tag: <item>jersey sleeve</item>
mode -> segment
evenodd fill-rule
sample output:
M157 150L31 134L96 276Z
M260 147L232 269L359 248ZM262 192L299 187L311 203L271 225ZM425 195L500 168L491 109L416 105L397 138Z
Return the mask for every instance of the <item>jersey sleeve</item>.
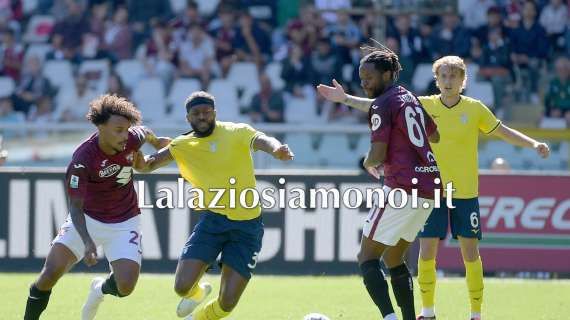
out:
M89 178L89 164L86 157L74 156L70 164L69 164L67 173L66 180L67 191L69 198L78 198L82 199L85 197L87 190L87 186Z
M133 149L138 150L145 143L146 139L146 130L141 126L134 126L130 128L129 129L129 142L133 147Z
M388 103L383 106L377 107L371 109L369 120L369 124L371 131L371 142L380 142L389 143L390 134L392 129L392 122L390 108ZM378 104L373 104L374 106Z
M254 140L257 137L264 134L263 132L259 131L247 124L239 123L241 124L236 124L236 133L239 140L242 144L251 148Z
M424 111L425 127L428 138L435 132L437 131L437 125L427 111L424 108L423 113Z
M168 144L168 149L170 152L175 161L178 162L178 159L180 159L180 155L182 151L181 149L182 147L182 141L186 138L183 135L179 136L170 142L169 146Z
M501 123L501 121L495 117L495 116L483 103L479 102L478 104L479 110L479 128L483 133L488 134L492 133Z

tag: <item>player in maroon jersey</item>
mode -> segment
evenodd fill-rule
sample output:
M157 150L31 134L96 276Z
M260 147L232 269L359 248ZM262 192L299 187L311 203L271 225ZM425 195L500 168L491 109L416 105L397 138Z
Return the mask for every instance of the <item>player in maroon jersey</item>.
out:
M385 47L379 48L364 47L370 51L361 61L359 71L362 87L369 98L375 99L369 110L368 118L371 131L371 146L363 165L373 176L379 178L379 167L384 166L384 194L394 193L394 203L375 203L365 222L358 260L365 285L371 297L380 310L385 320L397 319L389 296L388 285L381 270L379 260L383 259L390 272L392 289L404 320L415 320L412 279L403 258L409 246L425 223L434 205L434 189L439 188L440 179L438 167L428 142L438 143L439 139L436 125L413 94L403 87L394 84L401 67L397 55ZM318 90L328 99L335 93L332 87L319 85ZM417 205L413 199L413 190L417 191ZM404 192L393 192L401 188Z
M135 287L140 271L141 255L140 212L132 179L132 167L133 155L146 141L158 150L169 143L170 138L157 138L150 129L139 126L141 114L132 103L125 99L112 95L103 95L90 103L87 119L97 127L97 131L77 148L67 169L66 178L67 190L70 206L70 215L53 241L52 246L39 277L31 286L24 317L25 320L39 319L40 315L47 306L52 289L63 274L70 270L82 258L88 267L97 263L97 246L101 245L113 270L107 279L97 278L93 280L88 298L83 308L81 320L93 319L105 293L120 297L128 296Z

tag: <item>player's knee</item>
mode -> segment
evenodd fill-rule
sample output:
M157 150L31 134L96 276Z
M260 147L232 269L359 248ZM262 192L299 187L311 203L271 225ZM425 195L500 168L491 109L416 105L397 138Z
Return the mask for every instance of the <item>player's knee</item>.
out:
M136 285L136 281L130 280L132 279L122 280L118 280L116 279L117 290L120 297L125 297L131 294L134 290Z
M190 284L177 278L175 281L174 287L174 291L181 297L183 297L187 295L188 293L192 288L192 284Z
M223 296L219 298L219 304L222 310L226 312L231 312L236 306L239 300L239 297L227 296Z

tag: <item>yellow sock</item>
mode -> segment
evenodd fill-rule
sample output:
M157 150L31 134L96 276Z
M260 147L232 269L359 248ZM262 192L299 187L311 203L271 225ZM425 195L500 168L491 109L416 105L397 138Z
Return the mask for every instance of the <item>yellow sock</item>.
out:
M422 308L433 308L435 304L435 297L436 275L436 263L435 259L427 260L422 260L421 257L418 260L418 281L420 289L422 301Z
M193 320L215 320L222 319L228 316L232 312L227 312L222 309L217 299L211 301L207 304L193 316Z
M186 294L185 298L190 298L198 300L200 300L204 298L205 290L199 285L201 284L197 284Z
M483 300L483 291L484 287L483 282L483 272L482 263L480 257L476 260L471 262L465 261L464 262L466 270L466 277L467 287L468 287L472 313L481 313L481 307Z

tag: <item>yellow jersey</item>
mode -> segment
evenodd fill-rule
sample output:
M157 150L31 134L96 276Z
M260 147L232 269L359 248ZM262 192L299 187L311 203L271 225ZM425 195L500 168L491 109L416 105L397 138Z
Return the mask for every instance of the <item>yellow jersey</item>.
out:
M194 200L195 210L207 210L223 215L232 220L250 220L258 217L262 213L259 204L252 208L254 195L250 191L244 192L245 202L243 207L240 198L241 192L249 188L256 189L256 183L252 154L252 144L255 138L263 133L246 124L216 121L216 126L212 134L206 137L198 137L192 132L177 137L169 144L169 150L178 165L182 177L190 183L193 189L202 189L205 208L200 206L197 193L190 194ZM211 203L220 192L212 189L224 189L223 194L217 203Z
M478 144L479 132L490 135L501 123L485 105L478 100L462 95L459 102L451 107L447 107L440 101L440 95L418 97L421 103L437 125L440 136L440 143L432 143L431 147L435 154L444 186L451 181L456 190L453 194L453 198L463 199L478 197Z

